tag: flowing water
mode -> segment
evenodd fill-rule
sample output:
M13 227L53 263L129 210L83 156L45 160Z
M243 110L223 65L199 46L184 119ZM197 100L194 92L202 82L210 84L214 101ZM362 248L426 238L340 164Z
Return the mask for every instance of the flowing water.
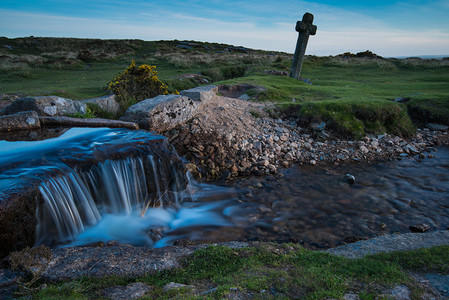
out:
M299 242L314 248L325 248L385 234L410 232L410 225L425 224L430 225L430 230L445 230L449 228L449 148L442 147L436 152L432 152L433 158L406 157L401 160L369 165L357 164L346 166L334 166L320 167L298 166L282 171L283 177L251 178L240 182L238 186L245 187L246 195L243 199L245 203L259 204L256 214L252 205L245 210L250 217L251 230L246 233L246 239L288 241ZM356 184L349 184L343 177L349 173L356 177Z
M433 158L406 157L402 160L370 165L356 164L348 166L328 167L297 166L284 170L277 176L243 178L224 187L196 182L185 173L182 162L164 138L147 132L116 129L93 129L73 128L59 137L40 141L0 142L0 199L19 192L24 186L35 186L40 196L36 211L36 242L52 245L80 245L98 242L118 241L124 243L157 247L182 243L240 240L287 241L298 242L312 248L325 248L364 238L395 232L409 232L409 225L426 223L433 230L449 227L449 148L440 148ZM348 172L356 177L356 184L349 184L343 178Z

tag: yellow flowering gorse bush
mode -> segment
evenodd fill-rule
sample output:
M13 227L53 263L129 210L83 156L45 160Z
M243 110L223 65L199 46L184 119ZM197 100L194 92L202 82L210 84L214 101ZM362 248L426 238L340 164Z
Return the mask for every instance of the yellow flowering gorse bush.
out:
M140 101L160 95L165 95L169 94L167 85L161 81L157 76L156 66L145 65L136 66L135 61L132 61L131 65L122 73L115 76L113 80L109 82L108 87L117 97L123 112L131 105Z

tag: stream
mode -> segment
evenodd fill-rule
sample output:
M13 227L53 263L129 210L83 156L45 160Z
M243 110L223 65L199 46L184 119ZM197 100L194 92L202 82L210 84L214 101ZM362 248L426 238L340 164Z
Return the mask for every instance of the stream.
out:
M281 177L251 178L240 180L238 185L248 191L243 199L244 203L257 204L257 213L251 208L244 209L250 217L250 229L246 235L247 239L299 242L313 248L327 248L358 240L386 234L410 232L410 225L428 224L431 230L446 230L449 226L449 147L440 147L437 152L432 152L433 158L418 159L419 156L405 157L401 160L367 165L362 163L343 166L329 166L323 167L297 166L281 171ZM352 174L356 179L355 184L349 184L344 178L346 174Z
M410 225L428 224L431 230L446 230L449 225L449 148L443 147L421 159L417 156L404 157L400 160L374 164L355 163L341 166L295 166L282 170L275 176L241 178L224 186L213 185L196 181L183 171L181 160L164 138L144 131L132 131L120 129L83 129L77 128L62 132L61 136L41 141L0 141L0 198L6 199L26 185L35 185L41 196L36 211L36 244L44 243L54 247L73 246L112 241L136 245L158 247L207 242L240 241L266 241L299 243L311 249L327 248L384 234L410 232ZM353 185L344 179L345 174L352 174L356 179Z

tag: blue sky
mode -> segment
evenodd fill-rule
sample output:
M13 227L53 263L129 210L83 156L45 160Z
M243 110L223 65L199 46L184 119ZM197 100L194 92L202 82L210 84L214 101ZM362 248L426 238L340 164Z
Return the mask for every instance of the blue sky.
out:
M172 39L220 42L260 49L285 51L290 53L294 51L297 35L294 29L296 21L301 19L305 11L314 14L318 30L316 35L310 38L307 53L318 55L334 55L348 51L355 52L370 50L383 56L449 55L449 0L373 1L346 1L330 0L313 2L292 0L275 1L269 0L252 1L222 0L199 1L193 0L171 0L161 1L139 0L92 0L88 1L66 0L15 1L11 0L2 0L0 4L0 36L15 37L33 36L99 38L125 38L151 40Z

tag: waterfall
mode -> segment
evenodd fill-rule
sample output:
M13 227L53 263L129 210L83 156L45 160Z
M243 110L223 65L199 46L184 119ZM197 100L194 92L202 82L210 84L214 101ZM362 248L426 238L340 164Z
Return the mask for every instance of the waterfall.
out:
M93 166L89 170L73 169L67 174L58 177L54 177L40 184L39 189L44 201L38 207L37 214L38 224L36 234L37 243L51 244L72 242L77 236L100 221L104 215L143 216L152 207L162 208L168 205L175 207L179 205L186 185L186 181L174 163L170 161L164 164L152 154L141 157L129 157L118 160L106 160Z

